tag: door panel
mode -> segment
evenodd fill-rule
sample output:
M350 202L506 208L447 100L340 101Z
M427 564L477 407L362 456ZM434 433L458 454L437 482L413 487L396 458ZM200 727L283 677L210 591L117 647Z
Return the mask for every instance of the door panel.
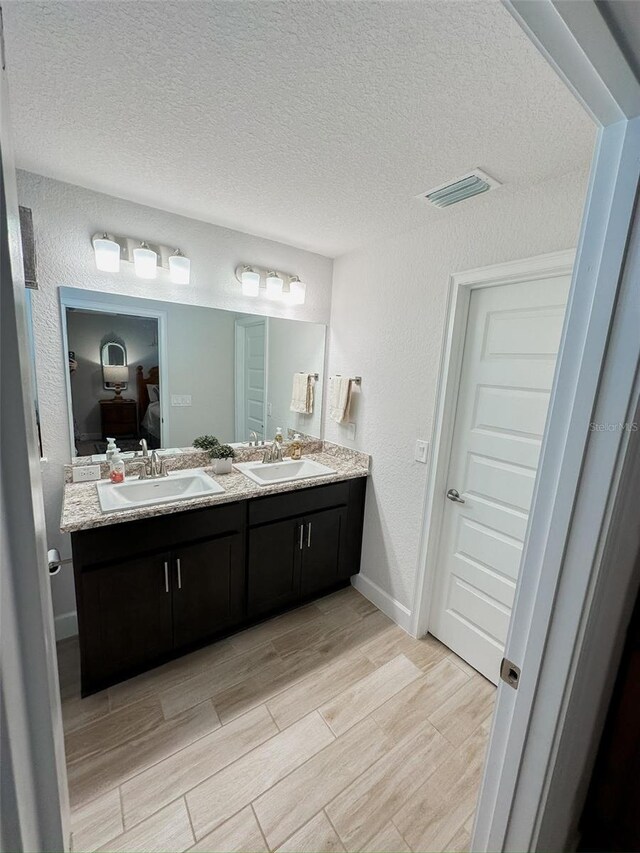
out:
M173 643L170 573L170 554L148 555L85 572L83 576L83 596L95 619L99 620L98 642L94 651L96 659L92 663L92 674L96 681L109 678L112 674L130 672L162 658L171 651Z
M244 582L241 536L234 534L205 542L181 547L174 552L172 578L173 590L174 642L176 648L198 642L219 633L240 622L243 616Z
M264 438L265 374L265 324L261 322L245 326L245 374L244 378L245 398L245 433L242 440L248 440L251 431L255 431L260 439Z
M299 518L269 524L251 529L249 535L248 578L248 605L249 615L257 615L268 612L298 599L300 594L300 572L303 543L303 520Z
M430 627L431 632L488 678L497 684L520 564L561 333L570 277L562 277L475 289L471 295L447 486L457 490L465 503L446 501Z
M305 517L304 542L301 583L302 596L308 595L336 584L339 579L339 569L340 547L346 521L347 508L337 508L316 513Z

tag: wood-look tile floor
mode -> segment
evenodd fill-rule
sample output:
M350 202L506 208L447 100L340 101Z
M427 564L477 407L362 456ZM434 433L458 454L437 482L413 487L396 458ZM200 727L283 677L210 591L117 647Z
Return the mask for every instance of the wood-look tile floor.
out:
M74 851L387 851L464 851L468 846L496 689L435 639L412 640L351 587L83 700L78 696L79 663L77 637L58 645Z

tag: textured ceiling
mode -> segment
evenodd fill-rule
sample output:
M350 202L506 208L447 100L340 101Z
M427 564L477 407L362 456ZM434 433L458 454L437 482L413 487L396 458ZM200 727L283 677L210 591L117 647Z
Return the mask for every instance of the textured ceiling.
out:
M501 193L585 167L590 158L595 131L589 119L497 0L458 2L342 0L234 1L97 0L33 2L4 0L6 43L17 161L22 168L100 191L335 256L386 234L399 232L444 215L413 198L418 193L479 166L506 184Z

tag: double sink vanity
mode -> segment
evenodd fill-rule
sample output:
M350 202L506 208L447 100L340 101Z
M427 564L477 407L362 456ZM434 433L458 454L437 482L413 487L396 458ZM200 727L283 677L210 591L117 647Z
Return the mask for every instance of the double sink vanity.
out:
M327 442L306 442L302 459L263 464L254 448L241 447L231 474L213 475L206 454L193 450L165 456L170 472L165 478L139 480L132 472L123 484L101 482L71 483L73 466L67 466L61 529L71 534L80 642L82 692L85 696L275 614L348 584L351 576L359 571L368 456ZM135 462L127 463L133 473Z

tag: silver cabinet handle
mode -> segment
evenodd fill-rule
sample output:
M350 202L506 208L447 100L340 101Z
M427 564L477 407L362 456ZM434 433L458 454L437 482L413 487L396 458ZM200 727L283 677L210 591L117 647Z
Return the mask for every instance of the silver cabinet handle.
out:
M307 547L310 548L311 546L311 530L312 526L311 522L308 523L307 536Z
M300 537L299 538L299 550L302 550L303 548L304 525L305 524L301 524L299 528Z
M449 489L446 496L451 501L463 504L466 503L464 499L460 498L459 492L455 489Z
M182 589L181 572L181 562L180 558L177 558L176 561L177 569L178 585L178 589Z
M165 585L165 592L169 594L169 568L168 563L166 560L164 563Z

